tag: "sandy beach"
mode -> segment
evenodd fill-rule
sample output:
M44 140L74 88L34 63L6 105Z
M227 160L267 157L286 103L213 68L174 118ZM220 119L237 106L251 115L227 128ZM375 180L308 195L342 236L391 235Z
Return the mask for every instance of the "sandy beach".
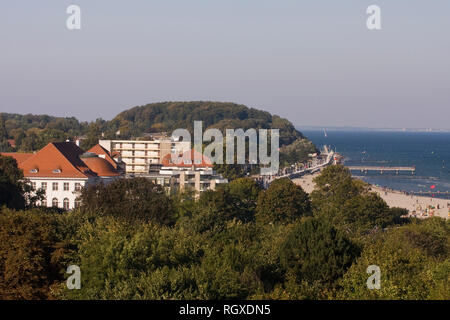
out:
M390 207L398 207L407 209L410 215L420 218L425 218L434 216L438 216L446 219L450 217L450 200L428 197L409 195L403 193L399 191L392 190L388 190L378 187L372 186L372 190L380 195ZM321 173L316 173L314 174L306 175L299 178L293 179L293 182L301 186L307 193L311 193L314 188L314 184L313 179Z

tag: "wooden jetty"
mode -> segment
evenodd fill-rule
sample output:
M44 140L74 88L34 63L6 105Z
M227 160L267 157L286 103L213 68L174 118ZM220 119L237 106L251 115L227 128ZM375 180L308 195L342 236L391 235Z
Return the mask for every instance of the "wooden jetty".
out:
M392 166L393 167L383 166L347 166L348 169L352 171L359 171L367 173L367 172L372 171L378 171L382 174L385 172L396 172L396 174L398 174L402 171L412 172L410 173L414 174L416 169L414 166L410 167L396 166L398 167Z

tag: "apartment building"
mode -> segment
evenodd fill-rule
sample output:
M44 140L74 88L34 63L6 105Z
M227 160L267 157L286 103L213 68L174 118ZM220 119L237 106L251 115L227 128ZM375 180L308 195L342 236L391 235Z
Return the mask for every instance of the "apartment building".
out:
M162 160L165 156L175 152L184 152L190 149L190 142L182 142L174 141L170 138L160 138L162 139L148 140L100 140L98 144L112 154L119 154L124 164L126 174L148 174L151 170L152 165L158 165L162 163Z
M217 185L228 183L228 180L224 178L213 170L213 165L210 159L198 153L193 150L189 150L179 155L176 161L173 160L170 154L165 156L162 161L162 166L160 172L159 171L161 177L175 177L175 183L179 188L180 191L189 190L194 190L198 192L202 192L208 190L215 190Z

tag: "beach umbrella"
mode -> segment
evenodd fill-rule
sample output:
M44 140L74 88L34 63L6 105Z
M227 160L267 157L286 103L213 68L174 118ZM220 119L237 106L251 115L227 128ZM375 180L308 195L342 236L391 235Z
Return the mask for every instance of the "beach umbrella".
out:
M435 185L431 185L430 187L431 189L435 189L437 187Z

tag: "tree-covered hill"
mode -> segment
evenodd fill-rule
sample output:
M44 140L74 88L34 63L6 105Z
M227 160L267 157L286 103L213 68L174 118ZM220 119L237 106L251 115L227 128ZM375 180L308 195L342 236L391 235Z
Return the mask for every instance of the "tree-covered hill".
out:
M281 164L286 164L306 160L309 154L317 151L316 147L297 130L290 121L268 112L247 107L239 104L223 102L197 101L193 102L169 102L155 103L137 107L124 111L115 117L109 124L110 128L114 132L108 132L106 136L111 136L120 131L120 137L126 138L137 136L141 136L145 133L158 132L164 131L169 132L179 128L184 128L193 131L194 120L203 121L203 129L216 128L223 132L227 129L236 129L241 128L245 130L250 128L261 129L280 129Z
M302 133L295 129L291 122L276 115L272 115L268 112L233 103L200 101L193 102L162 102L139 106L123 111L110 121L99 119L90 123L78 121L75 117L66 118L43 115L25 115L0 113L0 151L11 151L6 142L7 139L15 139L17 151L36 151L50 142L61 141L78 136L86 136L87 139L83 141L82 147L86 149L97 143L100 138L113 139L118 138L123 139L138 138L147 133L164 132L171 133L174 129L183 128L193 131L194 120L203 121L203 130L214 127L224 132L226 128L233 129L280 129L280 143L282 155L282 162L302 161L309 153L317 151L313 144L303 137Z
M279 144L284 145L289 144L300 138L303 138L302 134L294 128L291 122L276 115L272 115L268 112L263 111L233 103L198 101L194 102L167 102L148 104L144 106L138 106L122 112L113 119L110 124L115 131L120 130L121 134L127 136L140 136L144 133L165 131L170 132L181 127L192 131L195 120L203 121L204 130L211 127L217 128L223 131L228 128L233 129L242 128L244 129L253 128L257 129L262 128L266 129L275 128L280 129L281 140Z
M73 117L67 118L44 115L40 115L26 114L26 115L6 113L0 113L0 152L11 151L34 151L38 150L50 142L64 141L88 132L89 124L86 122L81 122ZM15 150L11 148L7 141L9 139L14 139L16 147Z

